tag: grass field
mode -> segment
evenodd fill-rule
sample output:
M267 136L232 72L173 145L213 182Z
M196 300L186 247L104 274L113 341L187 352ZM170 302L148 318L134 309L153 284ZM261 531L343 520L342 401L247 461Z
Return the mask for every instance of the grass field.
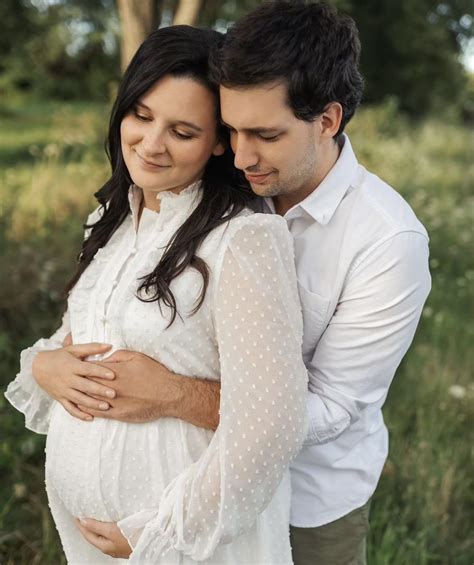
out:
M466 127L433 119L415 124L398 115L393 103L361 111L348 129L360 161L399 190L407 198L430 233L433 286L413 345L396 375L384 412L391 436L390 456L373 502L369 554L369 565L471 565L474 561L474 473L472 456L474 412L473 296L474 268L472 260L474 200L473 135ZM0 288L0 383L3 390L15 374L20 350L53 329L63 306L62 289L72 271L82 232L81 225L93 205L92 194L106 177L108 169L102 149L107 109L98 105L26 102L4 109L0 115L0 252L3 270ZM64 563L44 495L43 458L44 438L25 431L22 418L0 396L0 477L0 562L5 565Z

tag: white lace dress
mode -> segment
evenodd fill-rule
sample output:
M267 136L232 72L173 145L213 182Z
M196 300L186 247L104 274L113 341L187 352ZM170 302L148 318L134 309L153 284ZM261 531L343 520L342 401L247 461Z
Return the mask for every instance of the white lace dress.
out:
M305 438L307 375L301 356L302 324L293 260L292 240L283 218L246 211L208 235L198 253L209 265L210 279L205 301L196 314L190 315L202 287L202 276L190 268L171 283L180 315L168 330L169 310L154 303L144 303L136 298L137 278L150 272L158 262L169 239L197 205L200 196L199 183L177 194L162 192L160 213L144 209L138 226L136 217L142 192L135 188L130 191L131 213L104 248L99 251L71 293L61 328L49 339L43 339L21 354L21 371L5 393L11 403L25 414L27 428L47 434L46 483L51 510L69 563L191 564L197 561L216 564L272 564L292 562L288 533L290 490L287 466ZM31 374L31 361L38 351L58 348L67 332L72 331L73 343L108 342L115 348L137 350L156 359L178 374L221 380L220 425L215 433L178 419L164 418L151 423L133 424L99 418L87 423L72 417L37 386ZM84 540L74 524L74 517L88 517L117 523L134 548L129 560L109 558Z

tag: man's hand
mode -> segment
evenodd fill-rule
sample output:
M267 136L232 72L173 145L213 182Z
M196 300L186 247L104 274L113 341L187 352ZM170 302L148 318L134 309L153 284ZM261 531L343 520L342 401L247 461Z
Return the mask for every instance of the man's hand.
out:
M160 363L142 353L124 350L120 350L98 363L104 368L109 369L115 374L115 379L108 384L116 393L114 399L108 400L110 407L107 411L102 411L78 404L79 409L89 415L128 422L139 423L154 421L163 417L173 417L187 421L197 426L215 430L219 422L220 382L192 378L175 374ZM91 376L90 380L100 383L100 379Z
M127 540L121 532L116 523L101 522L93 519L84 519L82 520L76 519L77 526L83 536L89 543L97 548L105 554L115 558L128 558L132 552L132 550Z
M105 412L79 404L79 408L90 415L118 420L126 422L141 423L153 421L160 418L174 415L178 404L182 401L184 392L182 378L168 370L165 366L144 354L126 350L120 350L98 363L105 369L111 370L115 376L114 381L107 384L115 390L115 399L109 400L110 408ZM99 384L100 379L92 377L89 379Z

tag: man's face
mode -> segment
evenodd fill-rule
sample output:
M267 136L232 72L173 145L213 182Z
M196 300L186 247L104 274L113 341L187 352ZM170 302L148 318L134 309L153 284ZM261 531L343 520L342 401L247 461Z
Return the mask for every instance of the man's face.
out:
M243 170L255 193L262 196L289 196L296 202L303 199L316 188L317 170L317 155L319 143L318 130L314 122L307 122L296 118L286 101L287 97L287 87L281 83L241 88L220 88L222 120L230 131L232 148L235 154L235 166L239 169Z

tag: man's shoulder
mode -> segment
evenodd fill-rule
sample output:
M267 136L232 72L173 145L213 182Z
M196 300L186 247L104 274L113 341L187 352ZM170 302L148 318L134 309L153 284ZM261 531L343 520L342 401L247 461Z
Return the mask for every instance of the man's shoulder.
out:
M399 192L375 174L368 171L360 166L360 181L353 194L354 198L351 213L352 219L363 227L362 233L376 237L378 235L382 237L392 236L404 232L415 232L427 237L426 229L417 217L411 206Z

